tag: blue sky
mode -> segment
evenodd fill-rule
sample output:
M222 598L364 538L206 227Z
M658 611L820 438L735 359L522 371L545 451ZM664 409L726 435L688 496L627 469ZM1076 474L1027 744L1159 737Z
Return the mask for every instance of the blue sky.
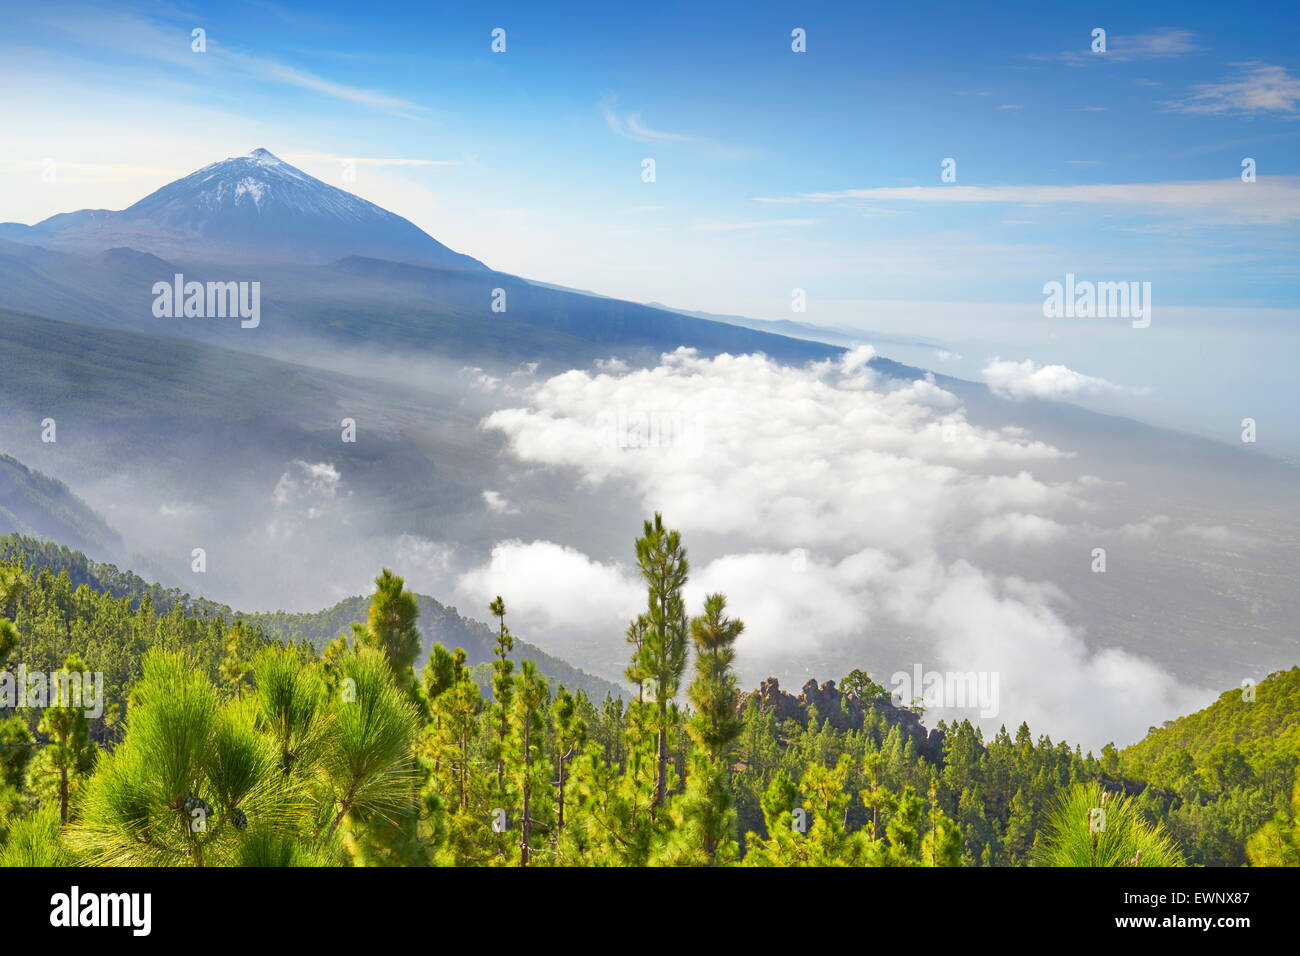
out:
M1082 372L1116 378L1113 347L1071 326L1049 330L1041 316L1042 284L1072 272L1089 279L1152 281L1159 325L1261 332L1239 343L1237 380L1254 376L1296 324L1300 159L1300 15L1291 4L1259 4L1238 12L1201 4L1003 4L994 13L977 5L745 4L565 4L560 14L536 4L278 3L51 5L3 2L0 73L10 94L0 106L0 219L28 222L83 206L117 208L206 163L263 146L310 172L406 216L449 245L511 273L677 307L925 334L942 341L975 343L974 363L1022 343L1021 360L1094 362ZM1121 385L1168 392L1156 374ZM792 289L806 290L808 312L791 314ZM1095 27L1107 30L1107 53L1089 51ZM192 28L207 30L207 53L191 51ZM807 30L807 53L791 52L793 28ZM1257 182L1240 182L1243 158L1257 161ZM491 30L506 30L506 53L491 53ZM956 159L956 183L940 182L940 163ZM656 160L656 182L641 181L644 158ZM40 181L45 159L56 161L55 183ZM356 181L342 180L343 159L355 160Z

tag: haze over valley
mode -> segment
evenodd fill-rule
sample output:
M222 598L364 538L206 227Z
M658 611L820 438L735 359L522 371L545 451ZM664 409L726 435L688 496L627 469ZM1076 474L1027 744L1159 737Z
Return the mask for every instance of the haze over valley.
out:
M1260 678L1294 658L1300 524L1296 518L1297 470L1284 459L1056 401L1033 369L1012 363L987 385L892 360L898 349L921 355L928 342L882 334L873 345L842 331L667 310L516 278L448 248L404 219L325 184L260 148L174 182L119 213L95 211L0 227L0 339L5 355L0 446L14 457L0 482L31 485L28 468L64 482L85 513L64 542L161 583L246 611L315 611L365 592L378 567L393 567L413 588L475 619L498 592L508 594L517 632L544 651L611 682L623 679L622 629L643 603L629 547L642 518L659 510L687 537L692 566L689 600L722 590L746 622L736 667L746 687L774 675L790 686L868 666L879 679L913 668L999 673L1001 707L979 720L991 730L1025 721L1088 747L1137 740L1152 723L1201 707L1222 687ZM259 283L260 319L252 328L229 316L156 315L157 283ZM0 500L0 529L51 536L49 490ZM204 550L207 570L193 574L192 549Z

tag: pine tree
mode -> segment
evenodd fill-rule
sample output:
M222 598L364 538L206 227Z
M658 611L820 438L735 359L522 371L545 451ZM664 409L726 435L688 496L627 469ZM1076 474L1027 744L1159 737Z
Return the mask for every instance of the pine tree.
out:
M24 591L31 583L31 578L20 564L0 564L0 617L12 616L12 610ZM2 626L0 623L0 661L4 660L8 652L4 648L3 642L4 638Z
M531 844L536 814L545 813L545 808L534 805L534 794L546 785L549 775L543 752L545 725L543 715L549 694L545 678L539 674L533 661L525 660L515 678L511 705L512 757L515 790L520 796L520 823L519 866L528 866L533 851Z
M855 668L839 682L839 690L848 698L859 701L889 701L891 696L888 690L874 680L872 675L860 669Z
M417 683L414 668L421 646L421 635L418 627L419 603L415 595L405 590L403 579L385 567L375 580L376 590L371 599L365 626L354 625L354 650L359 651L372 650L379 653L390 669L396 685L407 698L418 721L427 716L427 701ZM401 775L407 787L406 798L389 810L357 809L353 814L361 825L347 827L342 831L345 844L353 857L364 863L420 864L426 862L425 848L419 841L421 818L427 808L425 798L425 769L412 752L403 758Z
M471 784L470 774L472 757L471 752L479 727L478 716L483 709L483 701L478 686L464 667L465 652L458 648L454 658L456 670L452 687L438 698L437 714L436 751L439 755L436 765L452 777L444 791L452 800L455 811L464 812L468 809Z
M1289 811L1279 811L1275 816L1248 839L1245 850L1252 866L1278 866L1293 867L1300 866L1300 778L1294 784Z
M1017 790L1010 807L1010 813L1003 842L1008 862L1014 865L1025 865L1029 859L1036 831L1036 815L1031 801L1022 788Z
M353 625L358 647L369 647L380 651L388 661L398 685L414 699L415 695L414 665L420 651L421 637L417 622L419 615L418 601L414 594L404 591L404 580L385 567L375 580L376 588L370 604L366 626Z
M19 634L15 625L12 621L0 617L0 664L6 662L13 651L19 644Z
M439 642L435 642L431 647L429 656L422 673L423 687L427 701L433 708L440 696L453 687L457 676L457 663L456 656L450 652ZM463 650L457 649L462 665L465 655ZM434 712L435 722L439 719L435 707Z
M1104 773L1113 778L1118 776L1120 772L1120 756L1118 750L1113 742L1109 742L1102 748L1101 755L1101 768Z
M24 792L30 765L35 754L35 740L23 716L0 719L0 831L4 828L7 818L25 811L27 802Z
M363 826L375 818L388 819L408 811L417 772L411 755L419 716L407 693L396 680L385 655L368 648L343 660L344 691L334 706L332 729L322 756L323 771L330 788L334 812L324 836L327 840L351 814Z
M565 824L566 774L568 762L586 746L588 728L586 721L578 714L577 701L562 685L557 691L552 710L552 717L555 739L557 770L556 791L556 831L563 830Z
M799 805L799 789L791 776L784 769L777 771L759 800L766 831L766 838L750 831L746 836L747 853L743 862L749 866L792 866L807 858L807 810Z
M735 643L744 628L743 622L725 617L726 599L721 593L706 596L704 614L691 621L691 633L695 649L695 678L688 690L688 698L694 709L688 728L691 738L712 763L723 763L728 759L742 728L742 721L737 711L738 690L736 677L732 667L736 656Z
M606 760L603 749L593 743L572 763L571 786L581 812L567 825L563 835L567 859L587 865L643 866L647 863L655 841L662 837L663 821L654 818L657 771L655 740L656 711L654 703L633 700L622 717L622 765Z
M942 811L939 806L937 778L932 778L929 794L930 824L929 831L923 839L920 854L923 865L934 867L952 867L961 865L963 845L961 832L957 824Z
M880 752L868 753L864 760L864 777L866 785L859 796L870 815L866 829L867 840L875 841L883 837L881 822L882 815L892 809L893 801L892 796L881 786L882 756Z
M68 657L62 670L55 673L52 680L54 695L50 705L43 714L37 730L51 738L49 746L44 749L42 756L59 776L58 798L60 822L66 824L69 820L69 795L71 782L89 773L95 762L96 750L90 736L89 720L86 715L85 689L81 684L81 677L88 671L80 656L74 653Z
M676 717L676 707L672 703L679 690L686 663L687 647L687 616L681 592L688 578L689 565L678 532L666 530L661 514L656 513L653 520L644 522L643 536L636 542L637 563L648 590L648 610L636 625L641 636L631 672L638 676L643 691L648 689L655 713L656 752L656 772L653 807L662 807L667 793L668 736Z
M292 786L285 785L271 749L255 732L249 706L234 704L221 707L214 685L181 653L153 649L143 659L143 678L134 690L125 739L105 758L85 789L81 818L69 831L70 842L100 865L208 865L237 862L249 827L292 827L296 801Z
M893 866L915 866L921 861L922 847L922 826L926 805L911 786L906 786L894 801L890 818L885 827L888 848L880 865Z
M861 862L861 841L849 833L846 826L847 808L849 797L846 786L852 767L847 753L832 767L812 763L805 772L800 787L807 802L811 824L809 828L809 858L806 865L817 866L853 866Z
M660 862L695 865L728 862L738 854L734 838L735 812L730 783L730 763L735 744L744 724L737 712L738 690L732 664L735 658L735 642L743 630L743 622L725 617L726 597L714 593L706 597L704 614L691 621L691 633L695 649L695 677L688 689L688 697L695 710L686 728L695 746L691 754L685 793L675 799L672 815L674 828L660 856Z
M496 640L492 684L493 698L492 713L497 735L493 756L496 764L498 793L504 795L505 748L509 727L511 700L514 689L512 675L514 664L508 655L513 648L513 638L505 622L506 608L502 597L498 595L489 605L489 612L497 617L499 626Z
M247 687L247 679L251 669L251 659L256 649L256 642L252 633L241 621L236 621L227 632L225 640L226 655L223 659L219 671L219 685L232 696L240 696Z
M957 806L956 823L964 837L965 850L964 859L967 865L981 865L980 861L986 858L991 859L997 856L998 833L986 815L984 802L979 788L972 788L961 793Z

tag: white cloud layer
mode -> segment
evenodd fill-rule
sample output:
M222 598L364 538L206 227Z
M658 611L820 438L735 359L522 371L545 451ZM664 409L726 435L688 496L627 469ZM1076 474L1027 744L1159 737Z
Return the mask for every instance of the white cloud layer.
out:
M1070 533L1070 521L1090 508L1095 481L1045 481L1033 469L1069 464L1068 454L1010 429L993 431L970 425L957 398L928 379L904 382L883 378L869 366L870 348L802 368L782 367L761 356L702 357L685 348L666 356L657 368L613 372L572 370L524 391L525 405L492 413L485 425L504 434L514 455L527 464L571 471L585 484L632 491L646 514L658 510L683 533L695 556L687 598L695 608L709 590L727 593L731 611L746 622L738 664L747 683L769 673L803 675L809 660L852 659L866 667L882 667L877 635L892 634L925 668L997 671L1002 705L986 726L1029 720L1033 729L1095 748L1108 740L1134 740L1163 715L1185 711L1203 699L1152 664L1126 651L1095 648L1067 619L1068 600L1055 585L996 574L970 563L983 547L1038 547ZM634 568L605 564L551 541L500 543L486 564L460 577L461 589L476 601L502 592L525 626L591 643L617 634L645 600Z
M1221 180L1110 184L972 186L956 185L860 188L777 197L758 197L756 201L767 204L823 203L850 204L870 202L1105 206L1130 209L1152 215L1190 219L1212 224L1279 225L1300 220L1300 176L1272 176L1244 184L1239 177Z
M590 622L626 622L642 609L644 596L631 573L617 566L607 566L591 559L577 550L546 541L508 540L495 545L486 564L462 574L458 583L461 590L485 605L494 595L507 595L507 609L530 628L545 631Z
M1124 389L1102 378L1085 375L1059 364L1041 366L1031 360L1017 362L996 358L981 371L984 381L994 393L1005 397L1019 399L1027 398L1060 399L1091 395L1120 394Z

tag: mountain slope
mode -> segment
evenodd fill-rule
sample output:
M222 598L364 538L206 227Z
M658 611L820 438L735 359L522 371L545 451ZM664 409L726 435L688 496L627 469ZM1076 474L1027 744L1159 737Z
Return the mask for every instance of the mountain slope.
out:
M29 468L11 456L0 453L0 534L16 533L67 542L75 547L105 556L117 553L122 545L120 537L103 519L61 482Z
M27 568L38 572L46 569L55 576L66 573L74 590L83 585L116 598L129 598L132 606L137 607L146 596L159 613L167 613L177 607L190 616L231 616L232 612L224 605L155 583L151 584L134 572L121 570L114 564L96 561L81 551L50 540L41 540L19 533L0 534L0 563L20 562Z
M261 148L252 153L218 162L167 185L121 211L85 210L52 216L29 228L15 223L0 224L0 237L57 248L95 251L124 245L160 255L223 262L327 262L353 253L476 270L486 268L478 261L450 250L408 220L309 175Z
M1152 729L1143 740L1123 750L1121 756L1126 766L1142 776L1176 753L1186 753L1199 765L1219 745L1228 744L1238 747L1247 759L1257 762L1275 753L1284 752L1300 759L1300 666L1272 673L1252 689L1253 695L1238 687L1225 692L1209 706L1195 713L1167 722L1161 727Z
M0 307L63 319L224 343L237 349L274 354L296 353L317 341L405 353L413 349L497 369L539 361L543 371L569 368L612 356L639 363L685 345L706 354L762 352L786 363L832 358L840 349L779 328L755 330L741 325L552 286L493 271L472 258L451 251L404 218L306 174L261 148L208 166L159 189L122 211L84 210L52 216L33 226L0 222ZM177 273L187 282L256 282L259 287L262 319L254 336L230 322L156 317L154 285L172 284Z
M763 352L782 362L798 363L835 357L839 346L750 329L616 299L544 287L505 273L406 263L353 255L325 265L275 264L240 266L172 262L137 250L118 246L92 255L56 251L0 240L0 307L104 326L221 343L230 348L274 354L310 354L309 346L325 344L410 355L416 351L498 370L512 369L522 362L540 362L542 371L561 371L613 356L632 361L654 361L663 352L687 345L705 354ZM241 329L237 321L154 317L154 283L170 283L179 271L187 281L257 281L261 291L261 323L255 331ZM505 311L493 311L493 301L500 301Z
M388 382L325 371L201 343L59 321L0 309L0 355L5 356L5 374L0 375L0 441L31 466L61 474L120 527L162 533L176 523L157 509L180 498L198 505L202 514L219 515L224 507L243 518L274 519L276 484L292 461L333 463L358 505L393 508L380 524L402 534L434 526L447 533L461 529L455 516L464 512L480 518L482 487L495 487L499 440L478 428L481 412L459 400L412 390ZM42 444L33 425L48 416L58 421L58 443ZM340 442L340 421L347 416L360 423L361 441ZM177 536L167 545L174 557L193 548ZM116 476L119 482L96 495L93 486ZM120 516L112 508L130 505L137 511Z
M349 633L351 623L366 621L369 598L356 596L340 602L333 607L314 613L279 612L243 615L244 619L259 626L269 635L291 641L307 640L319 649L338 635ZM493 660L495 635L487 625L461 616L454 607L449 607L425 595L417 594L420 614L418 623L423 636L422 649L426 655L433 642L439 642L449 649L464 648L469 666L485 664ZM617 685L581 670L516 637L512 657L517 660L533 660L542 673L571 690L583 690L597 703L608 693L617 698L625 696L625 691Z
M648 302L648 306L696 318L738 326L768 333L810 340L851 348L859 344L884 345L900 345L909 347L936 348L940 343L914 336L906 336L863 329L857 330L825 326L791 320L767 320L732 314L711 313L704 311L675 308L658 302Z
M21 560L28 569L67 573L74 589L83 585L118 598L128 597L134 607L147 596L161 614L179 606L186 614L200 617L219 616L230 622L238 618L261 628L269 637L288 642L308 641L319 649L336 636L349 633L351 623L366 621L369 597L353 596L319 612L240 613L224 605L145 581L138 574L94 561L76 549L19 535L0 535L0 563ZM461 616L454 607L447 607L428 595L416 594L420 609L419 626L423 637L421 662L435 641L451 649L465 648L469 665L487 663L493 657L493 631L484 623ZM582 690L597 704L609 693L618 699L627 693L618 685L581 670L516 637L513 659L534 661L542 674L573 691Z

